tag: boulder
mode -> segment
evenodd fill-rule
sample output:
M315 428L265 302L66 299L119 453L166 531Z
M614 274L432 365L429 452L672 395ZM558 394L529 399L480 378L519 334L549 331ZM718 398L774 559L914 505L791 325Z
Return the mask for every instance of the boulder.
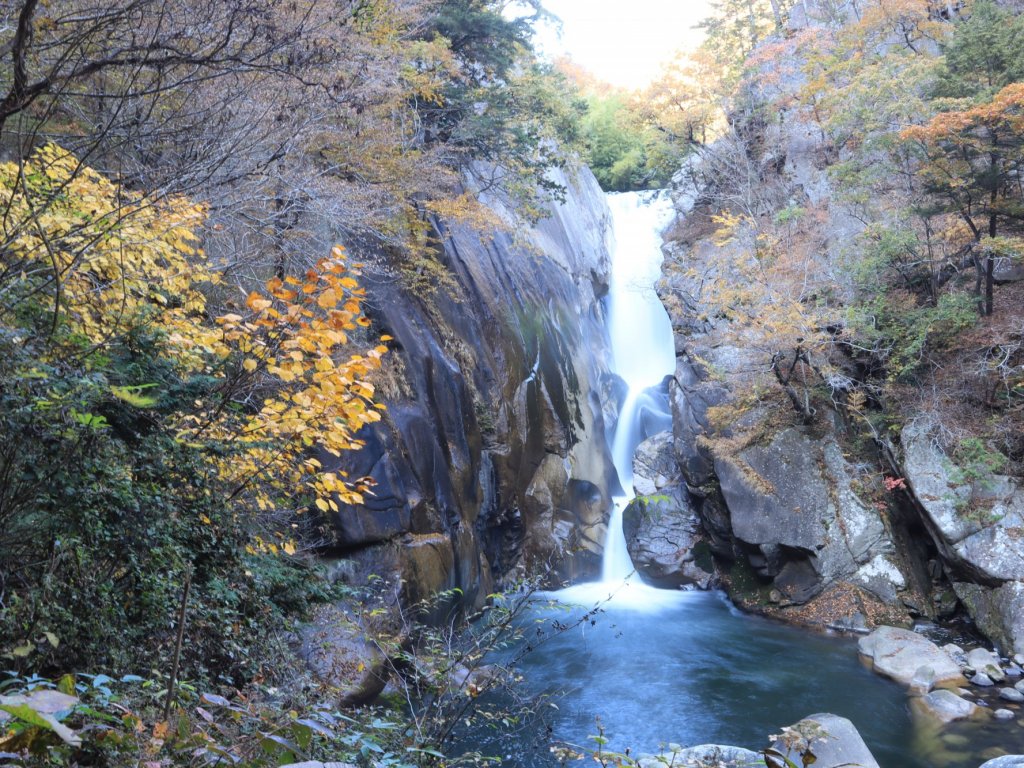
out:
M998 587L985 586L981 584L956 581L954 585L958 595L979 628L986 636L1001 649L1008 651L1019 652L1024 649L1024 581L1009 581Z
M938 689L911 701L911 709L916 713L938 721L943 724L971 717L978 711L977 705L946 689Z
M922 666L915 672L914 676L909 685L909 693L912 695L923 695L929 693L935 685L935 674L933 669L928 666Z
M670 431L663 431L644 440L636 449L632 463L634 492L639 496L649 496L661 493L667 489L678 487L682 482L680 470L674 453L673 436Z
M999 682L1005 679L1005 675L1000 665L999 658L995 653L983 648L977 648L970 651L967 655L967 665L979 673L984 673L992 682Z
M992 687L996 683L985 673L978 672L971 676L969 680L971 684L981 687Z
M734 455L715 458L714 467L720 482L721 493L729 509L732 533L748 549L757 548L764 565L755 566L762 576L773 578L788 603L804 603L836 581L848 581L868 590L884 602L893 604L908 581L889 556L894 548L876 509L864 502L854 490L856 471L845 459L836 440L830 436L814 439L794 427L776 434L768 444L746 447Z
M710 586L711 573L696 564L694 548L703 538L699 519L692 506L676 460L671 432L662 432L643 441L637 449L633 462L634 488L638 495L623 512L623 529L629 553L637 570L646 581L668 589L693 583L703 588Z
M880 768L858 731L850 720L833 714L823 713L813 715L784 730L784 734L772 744L771 749L797 765L801 764L801 759L808 751L815 756L813 764L815 768L837 768L853 766L860 768Z
M1018 259L1012 259L1005 257L997 257L994 261L994 266L993 277L996 283L1002 283L1015 282L1024 280L1024 264Z
M366 639L367 635L357 621L339 605L321 606L315 611L312 620L299 631L300 655L313 675L323 684L339 691L339 705L344 707L365 705L372 702L384 690L390 675L388 661L380 651Z
M913 422L904 428L901 436L905 479L923 511L927 527L949 572L958 575L952 587L980 629L1005 652L1024 652L1024 559L1019 541L1024 537L1024 491L1014 479L995 474L983 481L966 481L956 475L954 462L934 439L926 424Z
M936 684L963 680L960 668L943 650L923 636L912 631L893 627L883 626L858 641L858 647L861 654L871 659L873 670L906 685L910 685L921 666L931 667Z
M700 745L674 751L665 752L655 756L641 756L637 762L638 768L665 768L670 765L679 768L738 768L765 768L765 762L760 754L743 748L718 745Z
M709 588L713 574L697 563L695 548L702 540L700 521L690 505L685 489L678 487L665 494L632 500L623 513L623 530L628 550L634 565L646 582L665 588L673 588L684 585L696 585L701 588ZM705 567L710 568L710 562L704 562Z

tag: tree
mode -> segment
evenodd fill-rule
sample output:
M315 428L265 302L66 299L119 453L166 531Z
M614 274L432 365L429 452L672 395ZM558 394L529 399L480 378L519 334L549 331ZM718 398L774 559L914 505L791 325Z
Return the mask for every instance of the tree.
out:
M741 78L747 58L752 54L759 43L771 34L781 34L793 2L789 0L712 0L712 14L698 25L707 34L704 46L710 55L725 71L725 82L730 86L735 86Z
M706 48L702 48L694 52L679 51L663 68L658 78L636 96L637 108L641 116L676 145L681 145L683 151L707 143L723 120L723 108L725 96L722 90L723 69Z
M180 196L153 199L110 181L62 148L48 143L20 163L0 163L0 207L4 211L0 260L0 541L0 592L4 597L0 653L29 656L37 638L53 636L65 664L110 664L123 669L136 652L158 649L179 596L177 584L189 573L210 625L188 656L190 665L220 664L230 675L240 672L238 624L260 613L257 584L246 582L245 569L265 576L289 567L245 559L296 551L294 525L310 504L329 510L337 501L358 502L364 485L324 470L312 452L336 453L360 445L354 435L362 425L379 419L370 377L385 349L354 342L349 335L368 324L361 312L363 294L339 250L303 277L269 281L265 294L253 292L239 310L214 319L207 298L223 281L198 245L206 208Z
M1018 226L1024 217L1018 180L1024 164L1024 140L1020 137L1024 123L1024 84L1016 83L998 92L991 102L964 110L941 113L926 125L905 130L903 137L919 144L925 159L920 172L929 192L940 199L944 208L960 217L970 230L972 241L966 248L976 267L976 291L979 296L979 312L990 316L993 310L994 269L996 257L1014 254L1020 248L1000 237L1003 222ZM984 301L980 299L984 281Z
M1024 200L1018 183L1024 158L1024 142L1021 137L1024 86L1016 81L1024 75L1020 62L1024 52L1024 22L984 0L974 5L970 18L960 22L945 48L945 65L932 98L940 112L926 124L903 130L902 137L919 148L923 161L919 173L928 192L944 211L954 214L966 224L972 239L963 249L975 265L980 314L992 315L995 259L1001 256L1014 255L1020 248L1000 237L1008 226L1013 234L1024 220Z

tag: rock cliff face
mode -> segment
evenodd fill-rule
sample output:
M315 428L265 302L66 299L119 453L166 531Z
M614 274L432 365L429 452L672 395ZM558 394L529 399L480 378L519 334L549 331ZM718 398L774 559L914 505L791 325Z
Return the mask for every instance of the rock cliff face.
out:
M901 426L871 433L842 406L843 388L832 388L832 405L820 401L812 419L798 420L784 397L764 396L772 380L739 403L736 384L750 370L765 369L764 357L721 330L728 321L703 299L708 284L737 284L727 264L737 263L740 244L714 236L713 215L738 206L751 222L777 223L780 210L801 210L800 236L816 258L814 269L834 272L831 301L841 302L851 283L841 278L846 252L866 226L845 200L829 167L843 159L841 150L829 145L793 97L803 83L798 51L789 39L775 42L775 60L791 62L751 87L750 102L773 105L771 119L758 118L758 109L733 116L732 130L717 144L697 152L673 180L678 220L667 236L668 272L660 288L676 330L677 368L672 390L674 451L709 545L737 593L742 589L728 574L738 564L757 603L781 607L783 615L842 623L846 618L903 620L966 613L1004 653L1024 651L1024 494L1018 478L960 468L935 414L920 414L902 403L871 404ZM834 367L853 382L866 375L853 353L837 351ZM794 26L816 24L825 6L808 0L792 16ZM724 429L713 423L724 407L746 414ZM748 174L737 183L729 168L742 166Z
M661 286L677 335L677 368L672 390L675 452L710 545L720 564L739 563L744 571L753 570L760 595L782 606L801 606L834 589L853 587L860 597L839 602L825 621L840 621L867 610L866 600L902 613L904 601L927 613L927 576L921 576L926 560L902 550L898 541L911 536L903 522L887 518L879 507L881 479L877 469L852 456L844 443L846 428L838 413L820 413L813 428L797 423L776 405L756 405L740 424L711 440L713 409L733 405L733 377L763 364L752 351L716 337L713 333L721 322L701 301L704 283L736 279L717 267L728 244L715 243L707 224L725 190L717 173L697 157L676 176L675 201L680 220L668 236L667 251L675 266ZM767 181L757 192L766 211L796 199L821 209L829 230L822 238L824 248L836 248L851 236L854 226L846 210L831 204L829 179L818 162L820 152L805 122L790 116L767 128L757 142L772 156L756 158ZM726 153L749 150L729 146L717 149Z
M436 223L444 244L439 258L452 280L417 296L386 276L370 274L367 284L375 330L394 336L391 367L381 388L388 411L385 421L365 433L366 447L346 459L349 474L371 476L377 484L364 508L344 508L334 517L335 549L360 561L366 571L400 576L406 601L415 602L442 590L459 590L464 603L479 602L503 577L526 568L536 572L551 564L559 576L579 575L596 566L604 537L609 483L614 474L605 439L604 408L598 393L607 374L607 344L601 300L606 291L610 218L603 194L587 168L559 180L567 190L565 202L531 230L480 234L467 227ZM481 195L490 208L509 222L513 220L505 201Z
M715 145L695 154L674 178L673 196L679 218L665 239L670 269L661 287L677 336L677 368L672 390L675 452L713 554L728 573L737 563L743 578L726 578L742 600L740 580L753 601L791 609L795 620L817 619L826 622L863 621L864 614L887 615L892 621L909 613L934 615L933 585L928 568L935 548L911 543L923 532L920 521L887 508L878 460L872 448L852 447L850 429L838 409L818 408L812 425L803 423L772 397L739 406L734 383L752 370L764 369L763 350L752 350L720 330L727 321L704 301L705 286L713 281L728 284L739 279L727 268L743 245L715 237L712 217L738 200L749 221L772 220L784 208L808 211L801 233L828 264L842 265L844 250L864 227L840 200L828 170L830 149L791 97L803 82L796 64L752 87L751 102L781 104L775 119L761 122L756 109L733 116L733 130ZM715 412L735 406L747 414L725 431L713 427ZM728 169L741 166L747 170L740 180Z

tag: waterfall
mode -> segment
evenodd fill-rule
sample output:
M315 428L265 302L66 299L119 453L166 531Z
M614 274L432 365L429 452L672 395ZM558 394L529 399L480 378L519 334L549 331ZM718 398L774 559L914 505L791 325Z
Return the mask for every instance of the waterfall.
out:
M618 605L640 608L651 608L675 603L678 592L658 590L645 585L635 573L627 548L622 526L623 512L634 497L632 463L635 450L645 438L670 426L671 422L667 399L660 389L665 378L675 371L675 349L671 322L653 287L661 276L661 233L671 220L673 213L671 201L665 193L622 193L608 195L615 237L609 291L609 331L612 355L612 371L624 381L628 389L619 411L610 444L612 459L625 495L614 498L604 550L601 582L576 585L555 594L565 602L585 602L612 599Z

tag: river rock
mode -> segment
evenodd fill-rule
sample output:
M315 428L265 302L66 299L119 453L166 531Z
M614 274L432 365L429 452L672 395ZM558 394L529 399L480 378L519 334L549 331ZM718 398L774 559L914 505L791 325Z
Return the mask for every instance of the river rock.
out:
M629 553L637 570L646 581L669 589L691 583L707 589L713 575L696 563L695 546L703 540L700 521L690 502L689 495L677 464L671 432L662 432L644 440L638 448L633 462L635 498L623 513L623 531ZM709 570L711 562L703 562Z
M977 648L970 651L967 655L967 665L978 672L983 673L994 682L1000 682L1005 678L1005 674L1000 666L999 657L994 653L983 648Z
M1005 708L996 709L993 713L994 717L999 720L1011 720L1015 718L1015 715L1013 711Z
M982 672L976 672L969 680L971 684L981 687L992 687L995 683L988 675Z
M962 668L968 666L967 657L965 651L960 646L950 643L942 646L942 650L956 663Z
M1014 683L1014 689L1020 692L1024 693L1024 680L1021 680Z
M312 620L299 630L300 647L299 654L315 677L324 685L338 691L338 704L343 707L361 706L372 702L384 689L390 676L389 666L386 658L375 646L366 640L367 634L355 619L338 605L321 606L314 612Z
M923 666L931 667L936 684L963 680L960 667L941 649L925 637L909 630L883 626L857 642L860 653L871 659L873 668L878 672L906 685L912 682L918 669Z
M942 723L946 723L971 717L978 709L977 705L965 699L946 689L939 689L911 701L912 710Z
M1005 755L985 762L978 768L1024 768L1024 755Z
M670 765L679 768L701 768L705 766L717 768L764 768L765 763L761 755L753 751L737 747L718 745L700 745L673 752L667 752L654 756L641 756L637 762L638 768L665 768Z
M1000 690L999 695L1001 699L1016 703L1024 702L1024 694L1014 688L1005 687Z
M773 743L771 748L796 764L801 764L801 757L808 749L815 755L814 768L840 768L846 766L857 766L861 768L880 768L878 764L857 730L850 720L833 714L821 713L805 718L789 728L784 736Z
M935 672L930 666L922 666L915 672L914 676L909 685L909 693L912 695L923 695L931 691L935 684Z

